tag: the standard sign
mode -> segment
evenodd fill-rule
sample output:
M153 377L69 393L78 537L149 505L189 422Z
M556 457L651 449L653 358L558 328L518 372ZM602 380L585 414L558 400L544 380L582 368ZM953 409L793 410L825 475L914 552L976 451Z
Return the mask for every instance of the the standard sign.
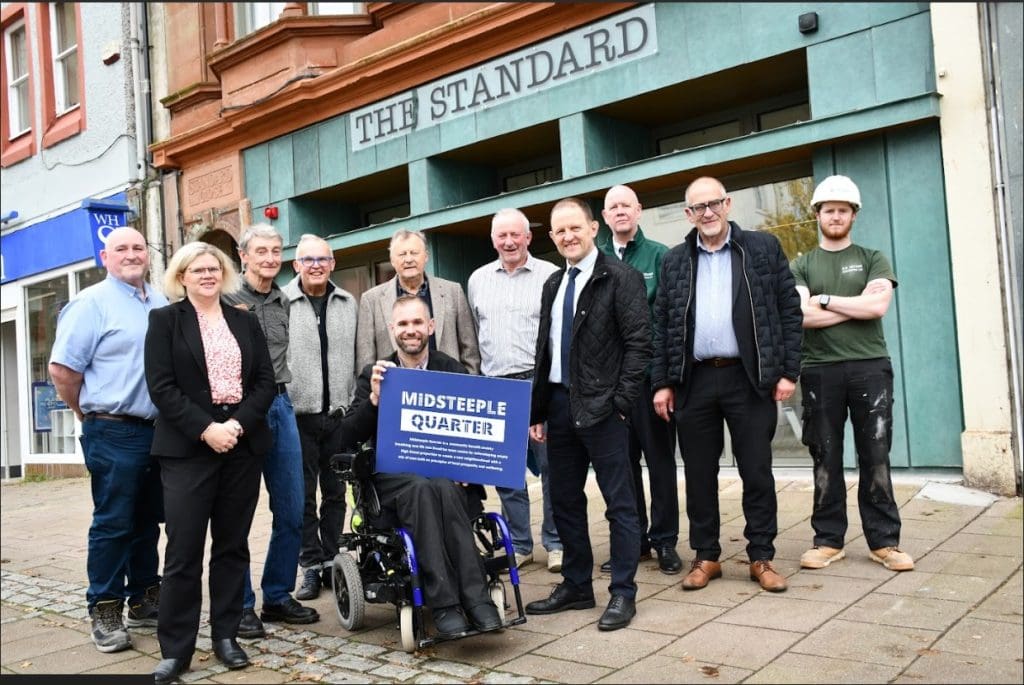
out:
M388 370L382 385L378 419L376 467L379 471L387 473L411 472L430 477L443 477L457 481L516 488L524 486L531 383L527 382L460 374L393 368Z
M548 89L569 78L599 72L618 65L657 53L654 3L641 6L501 57L354 111L349 114L351 149L355 151L476 112L495 105Z

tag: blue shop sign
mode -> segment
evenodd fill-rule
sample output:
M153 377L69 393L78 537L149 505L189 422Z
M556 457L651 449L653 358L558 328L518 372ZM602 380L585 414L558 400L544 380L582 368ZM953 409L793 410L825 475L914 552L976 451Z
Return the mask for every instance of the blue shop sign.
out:
M102 247L101 241L112 228L125 224L128 218L129 207L126 203L126 196L123 192L101 200L86 199L79 208L4 235L0 243L0 284L13 281L93 257L100 266L99 251Z

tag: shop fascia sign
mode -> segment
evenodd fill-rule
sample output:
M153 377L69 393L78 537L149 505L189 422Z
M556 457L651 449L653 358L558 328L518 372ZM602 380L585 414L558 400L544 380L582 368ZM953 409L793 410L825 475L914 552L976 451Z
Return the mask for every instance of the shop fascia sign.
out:
M102 267L103 265L100 253L105 247L108 236L114 229L128 225L131 209L127 204L106 202L89 199L82 202L81 206L88 212L93 248L93 254L96 265Z
M657 42L654 4L646 4L432 82L349 113L350 149L356 151L530 95L547 90L571 79L604 71L657 53Z

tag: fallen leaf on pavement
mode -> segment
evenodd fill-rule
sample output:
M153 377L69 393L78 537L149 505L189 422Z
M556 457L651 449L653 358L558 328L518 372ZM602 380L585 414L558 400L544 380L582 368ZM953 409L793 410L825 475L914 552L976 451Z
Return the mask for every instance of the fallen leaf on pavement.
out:
M681 660L685 663L689 663L694 661L695 657L691 655L684 655Z
M699 669L703 674L709 677L719 677L719 670L717 667L709 666L704 666Z
M26 662L22 662L19 666L21 668L27 668L32 666L32 662L30 661L24 661Z
M934 655L940 654L940 651L928 648L923 648L916 651L919 656Z

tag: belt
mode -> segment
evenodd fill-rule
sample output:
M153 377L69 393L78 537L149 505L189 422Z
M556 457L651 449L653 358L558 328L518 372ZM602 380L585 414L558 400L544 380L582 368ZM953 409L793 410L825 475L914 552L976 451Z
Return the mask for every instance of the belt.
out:
M285 383L277 383L277 394L279 395L286 394L287 392L287 387Z
M695 366L708 366L718 368L733 366L741 363L741 358L733 358L713 357L711 358L693 361Z
M86 419L93 419L120 422L136 424L148 426L154 426L154 420L131 415L103 413L97 412L91 412L84 415Z
M530 370L509 374L497 376L499 378L509 379L524 380L532 380L535 374L535 369L530 369Z

